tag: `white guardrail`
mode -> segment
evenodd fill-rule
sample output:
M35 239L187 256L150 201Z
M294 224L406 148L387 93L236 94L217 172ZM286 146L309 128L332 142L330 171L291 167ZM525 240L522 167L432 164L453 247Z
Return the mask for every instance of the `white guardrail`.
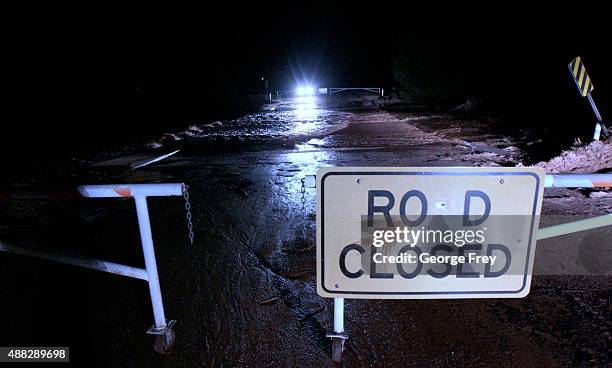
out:
M546 174L544 188L612 188L612 174L564 174L552 175ZM558 236L605 226L612 225L612 214L608 214L580 220L538 229L537 240Z
M380 87L320 87L315 90L315 95L330 95L341 92L348 91L356 91L371 92L377 94L382 97L384 97L384 89ZM281 98L285 95L293 94L296 91L292 90L280 90L276 92L276 97ZM270 92L269 98L272 99L272 95Z
M82 196L90 198L134 198L136 207L139 228L146 269L70 254L64 253L42 248L28 246L0 243L0 251L8 252L50 260L143 280L148 282L154 317L154 325L146 332L162 338L160 342L156 341L156 351L165 352L171 349L174 344L174 335L172 328L177 320L166 320L153 242L147 202L147 197L174 196L182 196L186 186L181 183L173 183L169 184L127 184L105 185L85 185L77 188Z

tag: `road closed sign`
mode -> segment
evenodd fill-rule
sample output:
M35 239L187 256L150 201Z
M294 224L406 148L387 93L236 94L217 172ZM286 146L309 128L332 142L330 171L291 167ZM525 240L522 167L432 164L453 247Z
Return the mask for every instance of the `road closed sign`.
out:
M322 297L413 299L453 298L520 298L529 293L544 183L544 170L537 168L418 168L343 167L320 169L317 174L317 290Z

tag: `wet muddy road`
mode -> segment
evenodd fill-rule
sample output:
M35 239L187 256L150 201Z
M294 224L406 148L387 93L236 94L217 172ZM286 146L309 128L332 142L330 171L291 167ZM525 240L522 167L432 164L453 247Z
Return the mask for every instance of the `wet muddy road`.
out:
M146 286L139 281L11 255L0 254L0 276L16 281L2 291L3 304L1 345L32 344L30 336L41 336L37 344L70 346L75 361L86 361L92 354L96 365L124 367L218 367L335 366L330 360L330 343L324 336L332 321L332 303L316 295L315 240L315 189L301 188L301 179L324 166L514 166L523 160L524 138L494 129L496 121L473 121L426 114L394 114L377 110L355 112L325 110L309 100L296 107L271 106L275 109L234 121L195 127L166 146L181 146L181 154L135 172L117 165L80 167L75 180L147 182L186 182L190 188L196 243L188 243L183 202L180 198L151 199L149 203L167 318L178 319L176 348L172 355L158 356L152 350L150 337L143 333L153 321ZM546 367L605 364L611 339L609 296L611 279L607 276L536 276L531 294L524 299L401 301L347 300L345 323L349 336L343 366L531 366ZM92 200L17 199L2 205L0 236L7 241L45 246L142 266L134 209L130 201ZM544 211L554 215L567 215L563 205L571 201L574 215L582 217L611 210L611 197L599 198L600 207L593 210L588 192L556 192Z

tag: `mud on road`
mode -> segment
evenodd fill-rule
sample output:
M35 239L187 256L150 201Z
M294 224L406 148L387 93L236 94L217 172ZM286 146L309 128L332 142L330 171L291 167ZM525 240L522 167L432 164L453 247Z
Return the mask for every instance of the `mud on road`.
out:
M0 276L18 281L1 291L5 310L0 317L3 332L0 345L32 344L31 336L41 336L37 343L70 346L75 361L94 361L98 366L175 367L335 366L330 360L330 344L325 335L332 322L332 303L316 295L315 240L315 189L302 190L301 179L323 166L514 166L524 161L524 138L503 133L495 121L464 120L435 115L397 114L377 111L336 115L315 131L274 137L274 145L259 136L247 143L237 138L211 139L205 134L189 140L180 154L137 172L114 168L80 168L78 180L146 182L184 182L189 184L195 231L195 244L188 244L182 201L173 197L149 200L166 316L177 320L177 345L172 355L160 356L153 353L150 337L144 334L152 321L146 286L137 281L10 255L0 255ZM519 366L523 367L598 366L609 364L611 276L555 275L536 277L529 297L517 300L406 300L402 301L346 300L345 323L349 336L342 366ZM1 239L56 248L141 266L134 210L128 201L30 201L23 199L1 204L0 215L5 227L0 229ZM586 191L558 190L545 200L544 215L579 217L609 212L612 208L612 198L607 192L593 197ZM60 321L60 330L39 331L52 317ZM202 149L197 144L216 144L223 146L223 153L209 147ZM538 247L559 245L549 240Z

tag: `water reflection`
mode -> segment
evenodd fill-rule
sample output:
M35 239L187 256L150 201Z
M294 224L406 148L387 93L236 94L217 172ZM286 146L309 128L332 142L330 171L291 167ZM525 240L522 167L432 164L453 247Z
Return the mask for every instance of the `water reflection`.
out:
M229 138L237 138L246 143L253 141L260 143L278 139L314 134L343 121L349 113L327 110L322 108L321 102L317 96L298 96L278 106L274 110L270 109L245 115L237 119L222 121L215 124L206 124L198 125L199 132L196 138L205 139L218 137Z
M313 131L314 128L321 123L317 121L320 114L320 109L317 108L316 96L301 96L295 98L294 103L295 120L293 124L294 126L293 130L295 135L306 134Z
M290 162L292 167L299 168L299 173L286 182L286 191L289 195L286 197L296 206L303 206L304 213L314 213L316 206L316 190L311 188L306 190L302 193L302 184L301 179L308 175L315 175L319 168L331 165L329 163L337 160L337 156L335 152L330 150L318 149L310 145L311 150L302 150L284 154L281 159L285 162Z
M317 103L316 96L303 96L295 98L295 112L297 121L310 121L315 120L318 116L319 112L317 108Z
M304 143L299 143L295 144L295 146L296 150L301 152L310 151L320 151L323 147L327 145L327 138L320 139L318 138L313 138L308 141Z

